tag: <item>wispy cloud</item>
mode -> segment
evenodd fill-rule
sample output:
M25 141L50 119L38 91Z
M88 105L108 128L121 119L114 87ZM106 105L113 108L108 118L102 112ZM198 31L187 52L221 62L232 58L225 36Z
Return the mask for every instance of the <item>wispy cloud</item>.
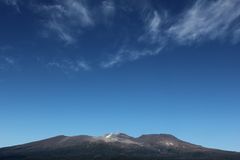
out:
M30 2L34 5L29 5L40 16L44 27L44 37L55 37L67 44L78 44L78 40L84 32L90 33L95 27L104 28L100 25L115 23L117 24L108 26L109 31L116 33L112 45L108 48L112 51L106 55L105 59L95 64L104 68L109 68L122 63L130 61L134 61L146 56L156 55L169 46L178 45L193 45L197 43L203 43L207 41L220 40L231 42L235 44L240 42L240 0L200 0L192 1L193 4L183 9L182 13L177 15L169 10L151 5L151 1L142 1L134 8L130 8L128 4L120 5L124 3L111 0L103 0L94 4L88 1L82 0L69 0L65 1L59 0L54 0L53 3L46 3L35 1ZM78 60L73 61L66 58L65 54L60 61L53 61L47 65L65 70L77 72L81 70L90 70L91 68L86 61ZM18 8L23 5L23 0L2 0L5 4L14 6ZM141 2L145 2L149 5L138 8L137 7ZM124 5L129 7L129 9L123 9ZM108 39L112 36L110 32ZM101 30L96 31L101 33Z
M7 55L7 52L11 51L13 48L12 46L8 45L4 45L0 46L0 71L6 71L10 69L15 67L16 63L16 61L14 57L12 56Z
M157 54L157 52L162 50L165 46L166 44L167 38L164 32L166 23L168 20L168 14L166 10L161 11L153 10L153 9L149 11L149 12L145 17L143 20L144 22L144 28L145 32L139 36L138 41L140 43L149 44L149 49L152 49L152 52L155 54L151 54L149 55L153 55ZM155 46L152 45L155 44Z
M198 0L190 9L186 10L183 14L178 20L178 21L169 28L167 32L171 37L174 40L181 44L203 41L208 40L213 40L226 37L232 36L235 31L234 25L239 24L240 8L240 0L220 0L212 1L202 0Z
M37 11L42 14L45 14L45 22L46 20L45 27L47 28L51 31L54 31L61 40L68 44L71 44L75 42L77 38L81 33L83 29L94 25L94 22L91 16L91 14L86 3L83 2L85 1L79 0L70 0L66 1L55 1L58 2L52 5L37 5Z
M231 39L238 39L236 36L240 28L240 0L217 0L213 1L203 0L197 0L192 6L186 9L181 14L174 17L170 17L167 11L160 12L155 10L146 19L146 34L140 38L144 39L151 38L155 42L168 41L170 44L172 40L180 45L182 45L213 40L224 38Z
M149 14L148 15L145 21L146 21L146 33L150 36L153 41L155 41L158 37L161 31L161 30L160 26L161 28L162 18L161 19L160 14L155 10Z
M163 48L163 46L159 46L154 48L148 49L137 50L132 49L122 48L117 52L117 54L110 56L108 60L106 61L104 61L99 65L103 68L110 68L116 65L118 65L124 62L129 61L133 61L137 60L142 57L151 55L155 55L159 53Z
M12 5L11 6L15 7L15 8L19 13L20 11L19 4L21 0L3 0L1 1L8 5Z
M103 61L100 66L103 68L110 68L116 65L123 63L127 61L133 61L137 60L142 57L146 56L150 56L159 54L161 50L165 47L166 43L166 40L162 32L163 23L167 16L167 12L162 12L161 15L158 11L150 9L152 10L147 11L146 15L143 16L144 30L145 31L136 38L138 39L135 39L136 43L135 45L131 45L127 44L126 43L124 47L121 46L116 53L116 54L109 56L108 60L107 61Z
M15 60L13 58L7 57L3 57L3 58L7 64L14 65L15 64Z
M142 33L137 40L139 45L145 45L146 47L141 50L136 47L136 49L129 49L134 47L128 45L128 49L119 48L119 51L106 62L102 63L104 68L108 68L123 62L136 60L143 56L150 55L154 55L159 54L165 47L173 45L172 43L179 45L190 45L194 43L199 43L211 40L222 40L229 41L234 43L238 43L240 39L240 0L216 0L212 1L204 0L197 0L192 6L188 8L181 14L174 17L171 17L167 11L161 11L151 8L143 17L145 32Z
M55 68L60 70L64 72L64 73L75 72L86 71L91 70L91 67L86 61L82 60L73 60L67 59L63 59L61 60L56 60L48 63L47 66L48 67Z
M13 6L17 5L20 0L2 0L3 2L9 5L15 5Z
M98 12L102 13L98 15L98 20L99 18L98 22L99 21L107 26L111 26L113 23L114 18L116 10L115 1L113 0L106 0L102 1L100 8L99 6L99 10Z
M15 62L16 63L13 57L2 55L0 57L0 71L7 71L15 66Z
M122 55L121 54L117 54L112 56L106 61L101 62L100 66L103 68L110 68L116 65L117 64L118 64L124 60Z
M91 68L89 64L85 61L77 61L77 66L78 68L82 68L84 70L91 70Z
M163 19L158 12L159 11L153 10L155 11L149 11L151 12L147 14L146 18L144 18L145 24L145 33L139 37L140 42L141 41L144 40L150 41L149 40L154 43L154 42L158 41L158 40L160 37L162 33L161 26L164 21Z
M160 24L161 24L161 19L157 11L154 11L153 14L153 16L150 20L148 25L149 29L149 31L154 33L158 32Z
M104 14L104 15L108 17L113 15L115 12L115 6L114 1L110 0L106 0L102 2L102 10Z
M63 24L53 19L54 20L52 20L47 23L46 22L46 27L47 27L51 30L55 32L61 40L62 40L67 44L71 44L75 42L75 39L73 35L71 35L71 30Z

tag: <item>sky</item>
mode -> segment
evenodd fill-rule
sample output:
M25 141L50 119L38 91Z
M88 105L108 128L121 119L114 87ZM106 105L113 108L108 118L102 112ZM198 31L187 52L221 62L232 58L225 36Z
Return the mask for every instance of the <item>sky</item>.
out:
M165 133L172 134L183 140L200 145L227 150L240 151L240 61L240 0L234 0L120 0L4 0L0 0L0 147L25 143L58 135L78 135L85 134L97 136L112 132L122 132L136 137L142 134L157 133Z

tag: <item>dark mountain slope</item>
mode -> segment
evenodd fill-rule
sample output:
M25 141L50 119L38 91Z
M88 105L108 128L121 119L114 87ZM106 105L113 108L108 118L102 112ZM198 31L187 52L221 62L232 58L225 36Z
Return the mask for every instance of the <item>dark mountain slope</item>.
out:
M0 149L0 160L86 160L96 159L103 160L119 160L117 159L132 160L136 159L153 160L240 160L240 155L239 153L206 148L183 141L171 135L165 134L153 134L145 135L135 138L122 133L117 134L107 134L103 136L95 137L85 135L79 136L59 136L43 140L21 145L10 147Z

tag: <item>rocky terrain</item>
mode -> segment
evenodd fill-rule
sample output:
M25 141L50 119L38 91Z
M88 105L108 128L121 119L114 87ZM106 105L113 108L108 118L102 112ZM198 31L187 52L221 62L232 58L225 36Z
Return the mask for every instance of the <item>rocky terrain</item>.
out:
M51 138L26 144L3 148L0 149L0 160L93 160L136 160L205 160L240 160L240 153L207 148L180 140L172 135L164 134L153 134L143 135L139 137L132 137L122 133L114 134L110 133L102 136L96 137L86 135L74 136L58 136Z

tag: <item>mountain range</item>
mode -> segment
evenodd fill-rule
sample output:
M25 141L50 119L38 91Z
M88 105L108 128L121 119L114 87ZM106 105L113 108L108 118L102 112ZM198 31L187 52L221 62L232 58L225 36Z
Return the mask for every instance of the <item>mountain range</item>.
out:
M240 160L240 153L238 152L225 151L216 149L207 148L202 146L189 143L179 139L172 135L166 134L152 134L142 135L138 137L132 137L123 133L115 134L111 133L96 137L87 135L73 136L66 136L62 135L42 140L20 145L2 148L0 150L0 160Z

